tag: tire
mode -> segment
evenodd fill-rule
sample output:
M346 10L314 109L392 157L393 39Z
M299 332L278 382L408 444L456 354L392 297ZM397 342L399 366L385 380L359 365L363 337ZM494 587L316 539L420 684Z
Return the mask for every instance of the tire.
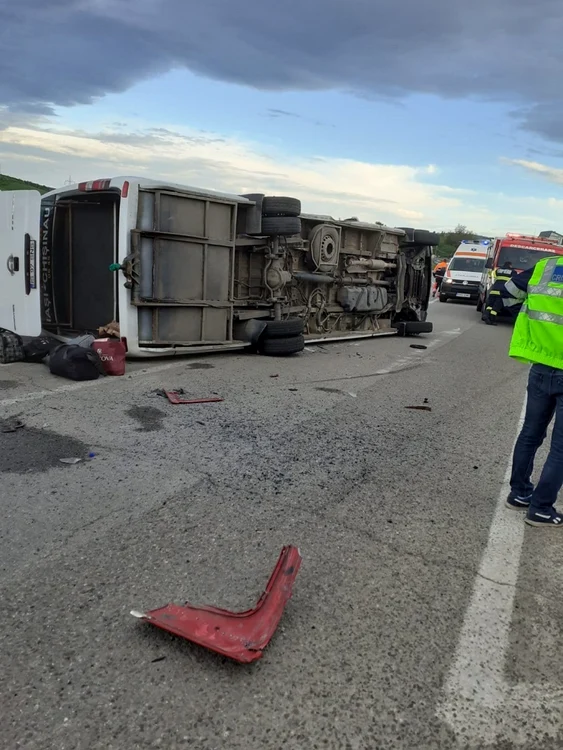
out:
M440 237L437 233L425 230L414 230L414 243L417 244L429 246L438 246Z
M448 298L445 294L441 293L439 295L439 301L442 303L447 303L448 299Z
M291 236L301 234L301 220L296 217L277 217L262 217L262 235L269 236Z
M397 227L405 232L405 238L403 238L403 242L420 245L429 246L438 246L440 237L437 233L421 229L416 229L409 227Z
M397 227L400 229L405 232L405 238L399 238L400 243L402 241L409 242L411 243L414 242L414 236L415 230L414 228L406 227Z
M263 334L263 337L267 339L280 339L293 337L303 334L304 326L304 321L300 318L290 318L282 321L269 321Z
M481 312L483 307L483 301L480 295L477 301L476 311L479 312Z
M290 197L275 197L264 197L262 204L262 215L265 217L299 217L301 213L301 203L298 199Z
M261 345L261 353L267 356L289 356L303 351L305 344L304 336L301 334L296 336L292 336L287 338L279 338L265 339Z

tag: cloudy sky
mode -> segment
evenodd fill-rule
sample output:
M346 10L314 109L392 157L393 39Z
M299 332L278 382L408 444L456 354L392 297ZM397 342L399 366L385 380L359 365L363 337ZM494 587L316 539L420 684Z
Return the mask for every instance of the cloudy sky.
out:
M300 197L306 210L444 230L462 222L481 232L563 230L563 1L551 0L401 0L203 0L1 0L0 5L0 172L52 185L119 174L148 176L230 191L288 194Z

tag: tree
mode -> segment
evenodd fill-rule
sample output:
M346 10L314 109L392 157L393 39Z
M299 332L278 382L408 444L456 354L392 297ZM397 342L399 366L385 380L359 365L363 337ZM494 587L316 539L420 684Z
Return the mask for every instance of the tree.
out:
M475 240L486 239L483 235L477 234L464 225L458 224L453 230L440 233L440 240L438 245L434 250L436 257L441 258L448 259L452 257L462 240L467 239Z

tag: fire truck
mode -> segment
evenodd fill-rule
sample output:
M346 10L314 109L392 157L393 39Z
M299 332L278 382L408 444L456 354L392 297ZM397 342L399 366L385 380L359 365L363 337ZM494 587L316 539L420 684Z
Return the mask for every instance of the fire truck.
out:
M479 286L479 294L477 302L477 311L483 313L489 292L496 279L497 269L504 268L509 264L516 272L521 272L530 268L542 259L556 255L563 255L563 247L557 238L552 238L514 233L508 233L503 237L499 237L493 240L489 246L485 266ZM516 315L519 311L520 305L507 308L504 315Z

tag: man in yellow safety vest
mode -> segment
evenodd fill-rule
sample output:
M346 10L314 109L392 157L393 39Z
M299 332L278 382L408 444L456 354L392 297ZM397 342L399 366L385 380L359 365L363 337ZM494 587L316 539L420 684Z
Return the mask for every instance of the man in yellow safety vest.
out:
M526 511L526 524L537 527L563 527L563 517L554 507L563 482L563 257L556 256L539 261L534 267L515 276L506 283L502 296L506 305L523 303L514 328L509 354L512 358L532 365L529 376L527 403L524 424L515 445L510 483L511 490L506 502L507 508ZM550 451L535 489L531 481L534 459L547 434L547 429L555 415Z

